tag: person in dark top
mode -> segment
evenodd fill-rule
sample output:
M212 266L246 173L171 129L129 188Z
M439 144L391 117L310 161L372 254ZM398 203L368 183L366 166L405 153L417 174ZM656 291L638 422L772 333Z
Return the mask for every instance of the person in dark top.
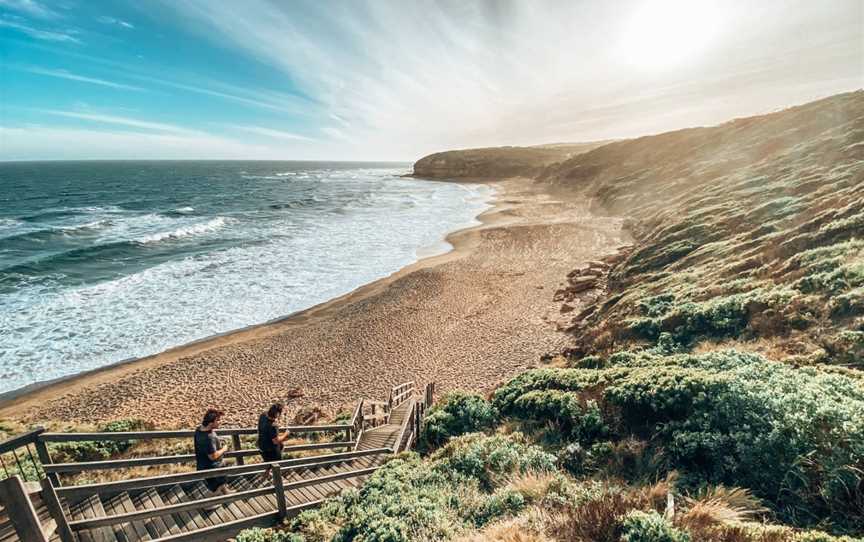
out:
M222 456L228 451L228 445L222 445L215 431L219 424L224 412L214 409L207 409L201 424L195 431L194 438L194 445L197 470L205 470L218 468L223 466ZM232 492L226 484L227 479L223 476L206 478L205 482L210 491L223 494Z
M282 413L285 407L280 403L275 403L269 407L267 412L261 414L258 421L258 447L264 462L278 461L282 459L282 450L284 441L288 438L288 432L279 433L279 428L277 422L278 418ZM269 466L266 473L269 473Z

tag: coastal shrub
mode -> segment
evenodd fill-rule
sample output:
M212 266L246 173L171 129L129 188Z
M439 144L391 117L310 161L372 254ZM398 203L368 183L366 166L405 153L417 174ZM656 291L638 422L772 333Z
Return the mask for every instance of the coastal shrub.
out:
M782 309L788 306L795 293L791 290L758 288L747 292L713 297L705 301L685 301L666 309L659 314L649 312L648 315L629 319L625 323L625 332L636 337L654 342L658 340L662 332L666 332L675 343L688 344L699 338L713 338L736 337L745 331L753 315L768 310Z
M624 471L618 474L632 479L663 468L680 470L682 487L696 487L708 483L746 487L773 505L779 516L802 525L827 520L849 526L864 519L864 394L859 379L816 367L796 368L752 354L732 350L699 354L662 355L645 351L615 358L626 364L597 370L575 369L537 369L519 375L493 393L493 404L513 421L545 422L578 436L586 452L577 458L586 472ZM582 426L587 395L597 404L594 412L605 432L586 433L572 432Z
M516 411L531 412L534 419L539 419L553 421L566 437L578 441L593 441L609 432L604 424L597 402L577 394L556 390L535 390L520 396L515 402L513 407Z
M420 438L421 449L428 450L434 449L444 444L449 438L467 433L488 430L498 421L498 414L495 408L485 399L481 395L460 391L455 391L447 394L431 408L425 418Z
M622 531L621 542L690 542L689 535L677 529L662 516L655 511L645 512L636 510L631 512L624 517L622 524Z
M589 356L585 356L580 358L569 358L567 361L567 368L596 369L604 368L606 365L606 360L599 356L593 355Z
M558 453L557 457L559 466L566 471L575 476L581 476L585 471L587 453L583 446L578 443L571 443L562 448Z
M455 474L476 480L483 489L492 489L508 476L515 474L524 474L530 472L551 472L557 469L555 456L527 443L526 439L520 434L486 436L477 432L452 439L449 444L431 455L434 470L448 476Z
M126 452L134 445L134 441L126 440L118 441L86 441L63 443L57 444L51 447L52 459L56 462L81 462L105 460ZM112 421L97 427L97 432L122 432L143 430L147 428L144 421L133 419Z
M489 436L475 433L454 438L424 461L415 453L403 454L388 462L365 482L361 489L345 492L337 498L328 500L321 508L301 513L290 525L290 530L308 542L331 540L338 542L361 540L365 542L395 542L421 540L447 540L468 529L480 527L496 519L519 513L530 499L520 491L518 484L509 484L515 476L545 473L555 471L554 457L529 444L518 434Z
M254 528L241 531L235 539L235 542L305 542L302 536L282 531L271 529Z

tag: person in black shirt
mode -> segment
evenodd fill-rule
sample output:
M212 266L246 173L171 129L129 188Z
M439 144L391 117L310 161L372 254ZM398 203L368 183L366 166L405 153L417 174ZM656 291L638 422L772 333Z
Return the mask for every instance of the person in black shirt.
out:
M258 447L264 462L270 462L282 460L282 450L284 441L288 438L288 432L279 433L279 428L277 422L278 418L282 413L285 407L280 403L275 403L269 407L267 412L261 414L258 421ZM269 474L269 466L265 474Z
M207 409L200 427L196 428L194 436L194 445L197 471L219 468L223 466L222 456L228 451L228 445L222 445L215 431L219 424L224 412L214 409ZM227 479L223 476L206 478L205 482L210 491L223 494L232 492L226 484Z

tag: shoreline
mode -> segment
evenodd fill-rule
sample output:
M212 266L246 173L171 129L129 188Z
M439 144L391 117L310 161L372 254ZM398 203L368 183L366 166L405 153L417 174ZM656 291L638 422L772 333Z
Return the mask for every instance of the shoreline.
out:
M388 275L361 285L346 293L318 304L262 322L218 333L169 348L161 352L147 356L127 358L99 367L52 379L34 382L20 388L0 393L0 418L13 418L20 410L28 408L29 404L42 400L44 396L53 397L89 384L101 382L105 376L119 376L143 367L156 366L177 361L182 357L194 355L219 347L265 337L281 331L280 326L290 321L295 324L317 317L318 313L337 308L340 304L358 300L375 288L385 286L388 281L396 280L402 275L436 264L434 260L441 258L440 264L447 260L447 256L460 250L458 237L474 229L485 227L488 215L496 213L497 201L501 194L494 183L501 182L491 178L472 180L424 179L408 174L403 176L430 182L445 182L455 184L487 185L493 191L487 204L488 208L474 217L475 224L459 228L447 233L436 245L447 243L451 247L444 252L436 254L433 247L429 247L431 254L425 255L420 254L424 247L418 247L417 260L400 268Z
M289 417L305 408L316 408L330 414L361 397L379 397L390 386L401 381L436 382L441 392L458 388L482 392L491 390L499 381L540 363L540 356L566 344L569 336L561 332L562 309L552 296L570 270L584 262L601 257L628 241L619 218L592 216L585 201L571 198L528 179L472 180L460 184L485 184L494 189L487 208L474 219L480 223L450 232L443 240L453 247L446 253L423 257L385 277L366 284L334 299L277 319L181 345L152 356L128 360L20 390L0 400L0 417L28 423L57 421L91 423L134 417L166 427L183 427L191 412L217 405L227 412L226 423L246 423L262 404L283 400Z

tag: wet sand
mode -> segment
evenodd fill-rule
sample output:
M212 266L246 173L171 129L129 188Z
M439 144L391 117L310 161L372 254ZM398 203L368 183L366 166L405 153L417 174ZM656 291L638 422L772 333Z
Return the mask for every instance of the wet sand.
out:
M166 427L194 426L205 408L215 406L227 411L227 424L252 425L261 409L298 392L303 395L287 400L289 416L303 407L319 407L331 414L362 397L384 399L391 385L411 379L421 385L434 380L439 392L458 388L487 392L502 380L540 363L540 355L566 346L568 339L559 329L561 303L551 299L569 271L581 264L602 257L628 241L618 218L590 216L584 201L561 199L525 178L486 183L497 189L494 207L479 217L483 225L453 233L446 239L455 249L443 255L425 258L384 279L368 284L349 294L281 320L179 347L161 354L66 379L2 402L0 418L31 422L58 420L69 422L96 422L135 417Z

